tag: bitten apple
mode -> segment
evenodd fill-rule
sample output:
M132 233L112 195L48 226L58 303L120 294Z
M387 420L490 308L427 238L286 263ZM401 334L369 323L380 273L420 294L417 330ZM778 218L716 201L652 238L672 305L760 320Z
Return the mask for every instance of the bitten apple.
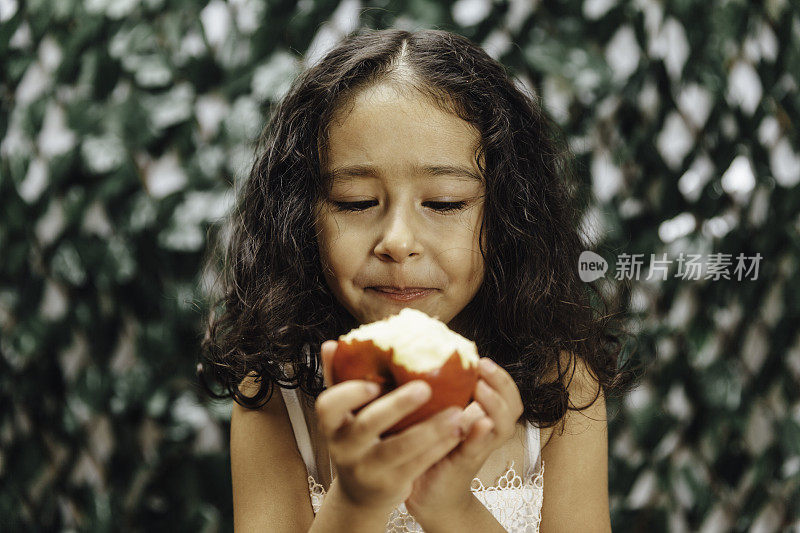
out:
M332 364L332 378L334 384L351 379L369 380L381 385L381 396L406 383L417 379L426 381L432 388L430 400L391 427L384 435L393 434L450 406L467 407L479 376L478 365L479 358L476 344L451 330L442 322L416 309L404 308L400 313L389 318L361 326L340 337Z

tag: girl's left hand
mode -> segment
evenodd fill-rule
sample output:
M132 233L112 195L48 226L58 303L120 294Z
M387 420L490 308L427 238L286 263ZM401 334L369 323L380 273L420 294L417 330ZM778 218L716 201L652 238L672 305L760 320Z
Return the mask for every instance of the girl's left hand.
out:
M405 501L407 510L420 522L429 517L434 520L438 516L454 516L468 507L472 500L471 482L491 453L514 436L518 419L522 416L524 407L516 384L507 371L488 358L482 357L479 363L479 379L474 392L475 401L465 408L465 439L446 456L414 480L412 494Z

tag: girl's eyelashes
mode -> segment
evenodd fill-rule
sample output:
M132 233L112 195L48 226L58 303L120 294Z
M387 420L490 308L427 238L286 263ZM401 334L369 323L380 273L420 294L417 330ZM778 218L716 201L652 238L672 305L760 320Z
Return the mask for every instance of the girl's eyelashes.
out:
M338 211L362 211L377 203L375 200L368 200L367 201L349 202L332 202ZM459 210L463 209L467 203L466 201L447 202L436 202L432 201L423 203L423 205L429 205L435 210L439 212L443 212Z

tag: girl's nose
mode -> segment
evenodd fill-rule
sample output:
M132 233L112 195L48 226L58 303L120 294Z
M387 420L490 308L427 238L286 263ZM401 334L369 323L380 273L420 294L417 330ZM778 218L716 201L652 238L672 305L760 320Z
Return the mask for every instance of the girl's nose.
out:
M400 263L410 256L419 255L422 251L422 247L411 222L411 218L414 214L395 212L386 219L384 228L380 234L379 240L374 250L375 255L385 260L393 260Z

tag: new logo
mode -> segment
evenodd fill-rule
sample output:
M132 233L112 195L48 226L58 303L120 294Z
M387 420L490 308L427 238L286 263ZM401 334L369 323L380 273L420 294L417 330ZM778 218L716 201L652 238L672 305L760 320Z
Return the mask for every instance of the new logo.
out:
M604 276L608 269L608 263L603 257L591 251L583 251L579 257L579 276L582 281L588 283L596 280Z

